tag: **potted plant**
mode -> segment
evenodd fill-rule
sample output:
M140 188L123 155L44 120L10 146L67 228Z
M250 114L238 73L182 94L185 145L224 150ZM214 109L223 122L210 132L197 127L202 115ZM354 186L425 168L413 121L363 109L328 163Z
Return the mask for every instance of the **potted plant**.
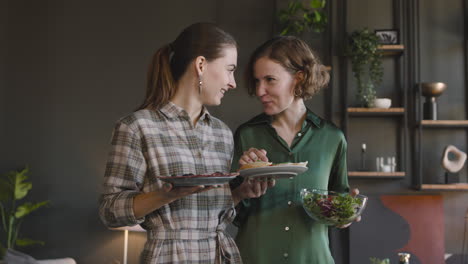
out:
M27 167L19 171L11 171L5 174L0 177L0 215L1 219L0 238L0 257L3 257L6 250L10 248L13 249L17 246L26 246L36 244L45 244L41 241L33 240L28 238L20 237L20 227L25 217L34 211L49 204L49 201L45 201L34 203L28 202L18 203L25 198L32 187L32 183L26 181L28 180L29 168Z
M284 35L293 34L298 35L307 30L311 30L315 32L320 33L324 31L326 27L328 22L328 18L326 13L324 9L326 4L326 0L311 0L307 5L302 1L294 0L289 2L287 8L279 10L278 17L280 29L280 35Z
M370 260L371 264L390 264L390 260L388 258L384 259L381 260L381 259L373 257L371 257Z
M365 28L365 29L353 31L350 36L346 51L346 54L350 59L352 66L352 71L357 83L357 99L361 106L369 107L373 107L373 102L376 97L375 87L379 85L382 81L383 72L382 59L382 53L378 50L379 44L379 39L374 33Z

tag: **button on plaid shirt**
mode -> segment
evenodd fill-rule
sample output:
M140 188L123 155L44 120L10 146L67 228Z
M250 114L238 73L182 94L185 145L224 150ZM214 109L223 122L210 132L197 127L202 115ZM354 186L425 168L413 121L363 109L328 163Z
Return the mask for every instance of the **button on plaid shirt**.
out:
M122 119L117 123L112 136L111 149L106 168L103 194L100 203L100 215L103 222L110 227L116 227L140 224L148 231L148 238L141 256L141 263L241 263L239 252L232 238L224 232L226 225L231 222L235 216L230 188L228 184L218 188L179 199L160 208L140 219L136 219L133 212L133 198L140 193L161 189L163 182L154 176L184 175L189 173L198 174L208 174L216 172L229 172L233 148L232 132L224 123L212 116L204 109L197 125L193 126L186 111L170 102L159 110L140 110Z

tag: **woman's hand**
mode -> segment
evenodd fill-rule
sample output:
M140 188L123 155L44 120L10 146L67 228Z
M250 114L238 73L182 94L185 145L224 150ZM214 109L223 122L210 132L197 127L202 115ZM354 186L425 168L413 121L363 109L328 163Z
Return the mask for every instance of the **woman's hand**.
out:
M233 200L235 205L236 205L242 200L250 198L257 198L265 194L268 188L271 188L275 186L275 179L266 177L262 177L252 178L248 177L243 180L242 184L232 191Z
M241 166L250 163L255 162L260 160L261 161L267 162L269 161L266 155L267 154L266 150L262 149L250 148L249 150L245 151L244 152L242 156L241 156L239 160L239 165Z
M169 201L168 203L169 203L176 200L193 194L207 191L218 187L218 185L206 186L202 185L186 187L174 187L172 184L168 183L163 183L162 193L165 197L163 198Z
M350 193L353 197L359 194L359 190L356 188L355 188L351 190ZM351 223L341 226L337 227L340 228L345 228L349 227L352 223L351 221ZM361 221L361 216L358 216L354 221L354 222L358 222Z
M138 195L134 198L133 202L133 206L134 214L137 219L142 217L165 205L174 201L193 194L207 191L219 187L215 185L213 186L204 186L202 185L190 187L175 187L169 183L164 183L161 189L152 192L144 193Z

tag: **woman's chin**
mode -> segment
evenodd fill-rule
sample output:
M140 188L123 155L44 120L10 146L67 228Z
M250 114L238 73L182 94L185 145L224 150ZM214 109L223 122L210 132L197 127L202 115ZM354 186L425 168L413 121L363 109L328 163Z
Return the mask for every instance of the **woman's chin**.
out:
M264 113L271 116L272 115L278 114L277 113L277 111L273 110L275 109L269 108L264 108L263 111Z

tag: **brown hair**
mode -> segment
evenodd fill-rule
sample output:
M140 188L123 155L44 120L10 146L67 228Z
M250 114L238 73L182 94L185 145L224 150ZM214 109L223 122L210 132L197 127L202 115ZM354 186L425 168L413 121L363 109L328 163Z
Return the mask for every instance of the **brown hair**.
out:
M146 95L144 101L137 110L148 108L158 109L167 103L174 95L176 91L176 83L186 71L189 63L199 56L204 56L208 62L223 56L223 49L230 46L238 47L235 40L232 36L215 25L211 23L197 23L191 25L183 30L176 39L175 41L160 48L153 56L148 70Z
M253 68L256 61L262 57L266 57L280 64L289 72L294 75L298 72L304 73L303 79L294 89L294 95L305 99L309 99L315 94L328 84L330 77L326 67L322 65L319 59L309 47L306 43L297 37L291 36L278 36L267 41L257 48L250 57L245 74L247 85L249 95L256 95L256 83L253 74Z

